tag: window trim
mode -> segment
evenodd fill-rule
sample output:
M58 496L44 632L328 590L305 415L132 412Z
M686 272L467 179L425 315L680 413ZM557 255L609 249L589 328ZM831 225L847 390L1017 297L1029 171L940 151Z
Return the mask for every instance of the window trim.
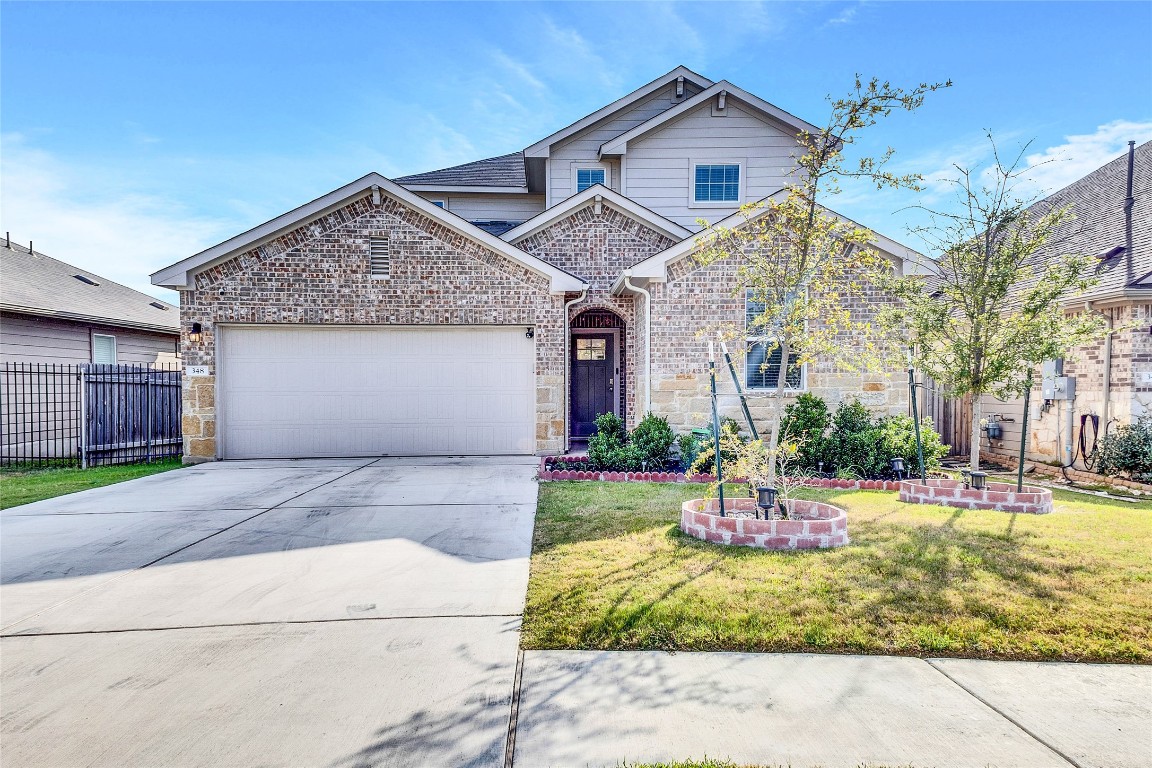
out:
M775 340L767 334L755 335L750 333L747 325L748 305L753 290L745 288L743 313L744 323L744 356L743 385L746 390L764 393L773 394L777 391L775 387L752 386L749 382L748 374L749 360L749 350L752 345ZM799 364L800 374L799 386L795 387L786 384L784 391L786 395L792 393L802 393L808 391L807 372L807 363ZM790 353L790 358L796 353Z
M444 210L448 210L448 204L446 199L438 199L428 198L429 202Z
M689 165L687 198L688 196L688 208L739 208L746 199L746 158L695 158L690 160ZM733 201L698 201L695 197L695 179L697 166L734 165L738 167L738 198Z
M604 186L611 189L612 174L610 165L607 163L573 163L571 171L571 194L575 195L584 190L578 190L578 172L582 170L599 170L604 172Z
M91 335L91 342L90 357L92 364L107 364L114 365L118 364L118 345L117 338L114 334L97 333L93 332ZM111 343L112 359L110 363L98 362L95 360L96 348L96 338L104 338L111 339Z

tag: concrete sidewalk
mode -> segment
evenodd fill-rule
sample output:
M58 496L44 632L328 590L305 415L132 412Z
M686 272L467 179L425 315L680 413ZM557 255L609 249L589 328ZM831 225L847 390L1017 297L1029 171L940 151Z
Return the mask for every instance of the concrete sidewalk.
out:
M600 766L709 757L730 759L740 764L788 765L794 768L855 768L863 764L924 768L1055 768L1059 767L1146 768L1152 765L1152 666L1006 662L893 657L793 654L525 651L513 764L517 768Z

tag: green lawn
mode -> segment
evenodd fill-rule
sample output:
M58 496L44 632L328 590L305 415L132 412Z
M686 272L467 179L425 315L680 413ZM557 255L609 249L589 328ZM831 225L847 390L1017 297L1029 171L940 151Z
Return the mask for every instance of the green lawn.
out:
M123 465L96 467L87 469L73 468L7 469L0 470L0 509L12 507L83 490L108 485L181 467L179 458L146 464Z
M704 486L665 484L557 482L542 484L522 641L526 649L634 649L827 652L1152 663L1152 503L1135 504L1055 491L1056 511L1043 517L903 504L890 492L805 489L803 497L828 500L848 509L851 545L837 550L780 553L710 545L680 534L677 525L681 500L703 496Z

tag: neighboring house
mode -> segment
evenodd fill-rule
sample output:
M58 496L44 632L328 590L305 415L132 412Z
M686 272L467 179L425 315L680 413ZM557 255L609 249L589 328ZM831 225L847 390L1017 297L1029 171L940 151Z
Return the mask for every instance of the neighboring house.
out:
M176 366L179 361L179 308L107 279L10 242L0 242L0 360L6 363L43 363L66 364L99 363Z
M1152 141L1135 148L1028 209L1036 215L1067 206L1075 216L1056 231L1041 259L1073 252L1098 258L1093 273L1098 282L1093 288L1068 300L1068 312L1100 312L1117 331L1101 341L1076 349L1063 366L1063 374L1076 379L1074 400L1045 399L1040 369L1036 371L1036 386L1030 397L1028 457L1036 460L1067 463L1066 446L1073 446L1079 467L1081 434L1083 428L1085 450L1090 451L1094 437L1152 411ZM992 422L998 422L1002 438L994 440L983 434L982 447L991 454L1018 455L1023 413L1023 399L1004 401L988 396L981 401L984 415Z
M647 410L666 416L678 430L700 425L708 415L707 340L699 334L720 323L743 324L749 310L730 261L703 267L693 258L697 218L737 220L739 205L778 194L794 169L798 133L814 127L726 81L715 82L680 67L520 152L391 181L374 173L153 275L153 283L180 290L185 366L185 454L189 459L394 454L516 454L559 452L593 431L595 415L612 410L634 426ZM824 362L795 372L795 391L808 390L838 401L854 395L885 413L906 411L908 391L898 378L846 375ZM751 363L737 356L748 389L762 395L781 360L762 368L763 349L749 342ZM898 243L878 236L875 245L901 270L919 256ZM725 413L739 414L736 400L725 397ZM762 417L766 399L757 399L753 411Z

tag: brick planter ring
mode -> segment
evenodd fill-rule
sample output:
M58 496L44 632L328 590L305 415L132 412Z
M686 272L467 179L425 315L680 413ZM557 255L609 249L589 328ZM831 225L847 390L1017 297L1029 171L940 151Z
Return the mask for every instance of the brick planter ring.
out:
M1048 489L1034 486L1023 486L1022 492L1016 492L1014 484L988 483L986 489L965 488L961 481L946 479L930 479L924 482L917 480L905 480L900 483L899 500L909 503L934 504L967 509L983 509L1019 513L1042 514L1051 512L1053 508L1052 492Z
M817 549L843 546L849 543L846 511L832 505L819 502L793 499L786 503L792 518L781 520L762 520L734 515L753 513L756 508L754 499L738 498L725 501L729 516L720 517L717 499L696 499L683 502L680 528L686 534L711 543L729 545L754 547L771 550Z

